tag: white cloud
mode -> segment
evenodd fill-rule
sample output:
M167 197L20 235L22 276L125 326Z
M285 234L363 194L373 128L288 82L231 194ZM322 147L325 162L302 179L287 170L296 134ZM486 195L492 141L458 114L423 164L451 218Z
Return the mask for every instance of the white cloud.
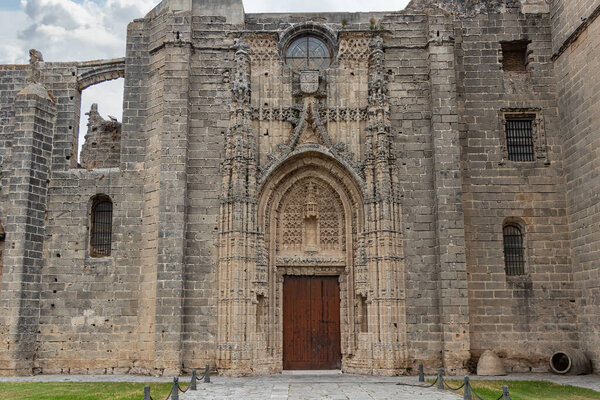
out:
M24 46L23 53L30 48L35 48L42 52L46 61L69 61L120 57L124 55L127 23L146 14L159 0L108 0L99 4L90 0L84 0L79 3L73 0L21 0L22 12L25 17L25 22L20 28L15 30L16 34L13 38ZM4 57L15 59L14 55L8 55Z

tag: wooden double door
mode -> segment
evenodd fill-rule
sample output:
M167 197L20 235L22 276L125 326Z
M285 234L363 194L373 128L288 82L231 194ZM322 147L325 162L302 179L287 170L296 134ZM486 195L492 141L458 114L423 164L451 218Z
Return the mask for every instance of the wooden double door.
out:
M341 369L340 306L340 294L338 276L297 276L285 275L283 286L283 369L292 370L306 369L310 370L325 369Z

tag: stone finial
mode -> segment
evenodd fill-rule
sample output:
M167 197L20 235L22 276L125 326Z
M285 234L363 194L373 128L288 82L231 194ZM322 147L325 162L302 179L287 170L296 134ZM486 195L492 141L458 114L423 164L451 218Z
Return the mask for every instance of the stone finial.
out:
M494 352L490 350L486 350L479 359L477 366L477 375L482 376L502 376L507 374L502 361Z
M98 111L98 105L99 104L95 103L93 104L92 104L89 112L88 112L84 114L88 116L88 126L94 123L99 121L103 121L103 119L101 116Z
M382 37L379 35L375 37L372 40L369 45L372 51L375 51L380 50L378 51L383 51L384 46L384 42Z
M244 39L240 37L235 39L232 47L236 50L236 54L240 52L242 52L248 54L250 51L250 47Z
M39 63L44 62L42 53L39 51L35 49L30 49L29 52L30 57L29 61L30 65L35 65L36 67Z

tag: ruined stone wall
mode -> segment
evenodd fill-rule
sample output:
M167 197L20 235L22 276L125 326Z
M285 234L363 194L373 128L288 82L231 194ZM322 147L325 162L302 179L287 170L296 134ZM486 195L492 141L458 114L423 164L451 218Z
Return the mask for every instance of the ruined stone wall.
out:
M0 83L0 168L5 169L4 164L4 160L11 146L11 134L14 127L10 123L10 118L14 116L14 100L18 92L24 87L29 71L29 66L23 65L5 65L0 67L0 73L2 77L2 83Z
M109 116L110 120L106 120L99 114L97 104L93 104L90 111L85 115L88 115L88 130L84 140L80 156L80 163L83 168L90 169L119 167L121 150L120 146L121 138L121 124L115 119Z
M508 369L513 371L546 370L548 357L559 347L576 346L578 342L575 302L579 294L573 284L569 246L569 234L563 185L562 140L556 101L557 90L549 60L553 52L549 14L522 14L515 8L506 13L482 15L457 21L455 32L457 47L456 59L459 82L459 97L466 241L469 282L470 323L472 355L476 360L485 349L492 349L505 358ZM508 160L503 120L503 111L527 111L538 117L539 134L535 136L535 162L518 162ZM503 249L503 224L507 221L515 221L523 227L525 250L525 274L520 276L506 276ZM503 71L501 63L502 54L500 41L530 40L526 70L519 72Z
M131 226L141 224L141 206L136 196L139 176L124 178L118 170L100 170L94 173L71 169L76 163L81 77L87 72L93 76L95 67L102 68L102 63L43 63L39 52L31 51L36 57L30 66L23 66L22 82L26 76L40 87L39 96L49 98L35 104L29 92L25 93L27 104L2 97L2 107L32 106L41 115L34 126L43 128L40 133L48 136L42 150L26 146L37 146L38 133L33 132L33 141L28 143L30 133L23 129L29 114L21 109L22 118L11 111L2 149L9 147L13 132L19 131L21 144L16 155L13 149L5 160L15 159L2 178L8 179L20 171L18 165L29 165L33 170L22 173L35 177L30 190L43 205L31 202L30 209L16 210L10 193L3 192L1 209L10 208L11 220L18 221L7 230L12 250L10 261L14 273L2 280L12 289L2 291L1 300L5 304L1 329L6 335L19 343L1 349L2 373L60 372L97 373L127 372L137 357L130 343L136 328L139 271L137 245L141 240ZM99 259L89 257L89 229L91 198L100 192L113 198L113 246L111 256ZM30 228L23 220L37 221L40 211L42 224L33 236L36 244L27 244L28 239L18 240L19 231ZM11 70L2 76L8 90L17 91L19 79ZM20 245L36 249L25 258L18 256ZM31 165L20 162L37 153L41 158ZM28 284L35 295L26 299L20 289L27 290ZM39 105L45 101L51 102L55 112ZM24 299L15 307L9 302ZM18 190L14 195L19 197L19 185L10 185ZM18 273L24 270L28 275Z
M8 65L4 66L0 66L0 76L2 76L2 81L0 84L0 218L5 218L6 214L3 205L6 204L9 189L8 182L11 172L10 164L12 143L14 127L11 123L11 118L14 118L14 101L17 94L24 87L29 71L29 66L23 65L18 66L14 65Z
M151 61L150 51L151 33L157 31L151 20L145 18L134 21L128 25L124 103L128 105L124 108L121 153L121 170L133 172L142 169L146 172L141 179L142 189L142 213L139 270L139 303L137 319L137 329L138 335L136 340L137 358L138 362L135 368L140 372L153 372L154 368L156 332L155 319L157 302L156 293L156 259L158 252L156 243L157 237L157 191L158 183L156 162L158 149L156 143L159 132L156 126L158 119L154 114L162 92L158 84L159 76L158 72L151 73L152 66L157 66Z
M117 168L104 168L89 171L75 168L80 104L80 71L89 67L89 63L46 63L41 69L42 81L59 105L55 127L51 177L49 181L44 248L44 268L41 275L39 334L39 345L33 369L43 373L127 373L139 358L131 340L137 336L138 294L140 274L141 214L142 205L139 169L125 174ZM93 198L100 193L109 197L113 203L111 256L97 258L90 255L90 215ZM118 167L118 156L113 156L112 164Z
M560 137L564 158L568 216L571 239L573 278L581 293L576 302L581 347L593 361L595 372L600 369L600 280L598 262L600 251L598 244L600 237L600 160L597 155L600 148L600 89L596 73L600 66L600 56L598 50L600 42L600 4L593 0L581 1L554 1L552 8L554 64L560 114Z
M46 227L45 266L41 281L39 349L37 353L35 368L44 373L128 373L138 357L132 342L137 333L139 262L139 246L141 242L141 189L137 183L141 180L140 173L123 174L117 169L100 169L91 171L74 169L67 171L54 173L49 190ZM109 196L113 203L112 226L112 243L110 256L95 258L90 255L90 215L93 197L99 193Z

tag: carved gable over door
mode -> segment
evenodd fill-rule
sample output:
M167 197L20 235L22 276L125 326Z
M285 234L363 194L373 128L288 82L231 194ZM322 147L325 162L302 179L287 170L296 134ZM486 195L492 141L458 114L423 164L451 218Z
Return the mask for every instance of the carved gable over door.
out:
M330 186L316 178L310 177L296 182L285 194L278 210L277 233L277 252L278 256L301 258L307 259L326 256L332 259L338 258L343 261L345 245L344 209L340 198Z

